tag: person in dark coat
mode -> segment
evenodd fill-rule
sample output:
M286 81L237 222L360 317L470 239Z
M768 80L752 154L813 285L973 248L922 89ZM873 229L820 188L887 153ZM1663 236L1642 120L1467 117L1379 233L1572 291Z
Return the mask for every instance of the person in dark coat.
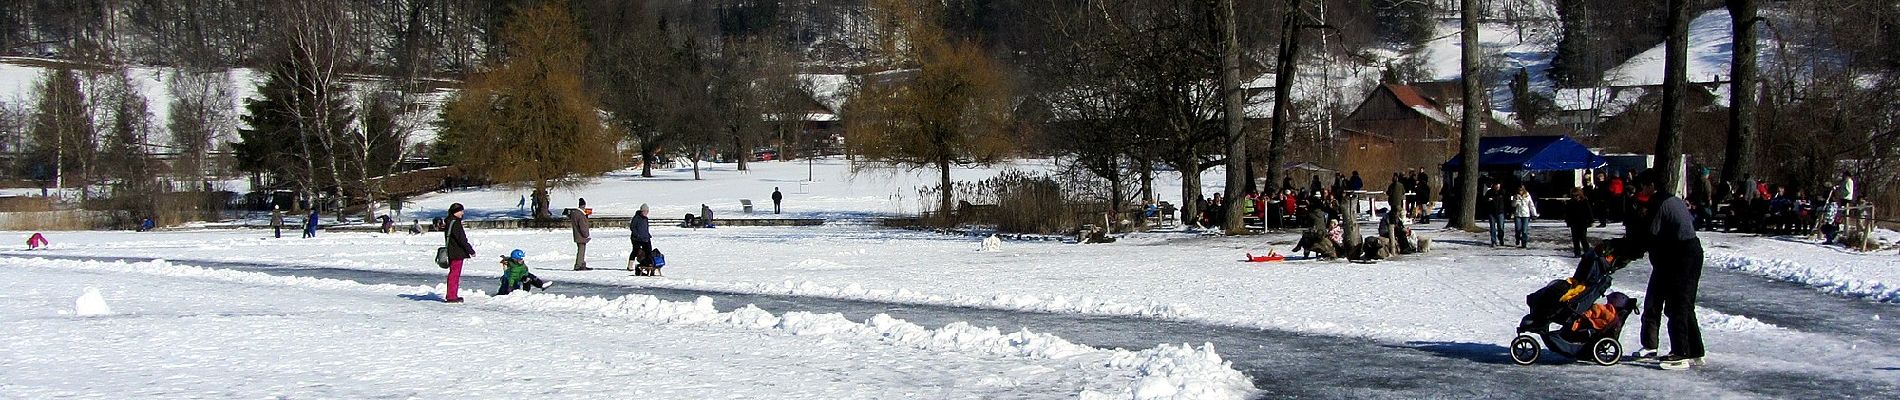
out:
M774 214L779 214L783 211L781 205L783 200L783 196L779 189L780 188L775 187L771 197L774 207Z
M1386 189L1387 200L1389 208L1388 213L1397 213L1402 216L1405 212L1405 187L1400 173L1394 173L1390 182Z
M320 218L319 211L313 208L305 221L305 225L303 233L303 238L314 238L320 222Z
M1347 186L1349 191L1360 191L1364 190L1364 182L1358 171L1354 170L1351 173Z
M1419 224L1430 224L1430 216L1433 211L1433 204L1438 200L1436 197L1437 193L1433 191L1430 176L1422 167L1415 175L1414 180L1416 183L1418 192L1417 197L1421 200L1418 205L1419 211Z
M1570 197L1565 203L1564 216L1567 225L1570 229L1573 254L1579 257L1583 255L1584 249L1590 248L1587 231L1594 221L1593 208L1583 188L1573 188Z
M1487 217L1490 234L1490 246L1501 246L1505 244L1504 237L1506 219L1511 218L1513 211L1509 192L1505 191L1501 182L1492 181L1488 190L1484 195L1481 204L1485 210L1483 215Z
M702 204L701 207L701 212L698 218L700 223L695 227L706 227L708 228L713 227L713 213L709 206Z
M647 204L642 204L629 224L632 251L629 258L627 269L631 271L637 266L646 266L650 264L650 256L652 236L649 230L648 208Z
M1696 317L1695 302L1704 260L1704 252L1693 224L1694 219L1684 200L1660 189L1662 174L1653 170L1645 173L1640 182L1640 191L1649 197L1646 208L1652 213L1643 229L1643 239L1637 243L1645 243L1653 269L1647 289L1649 303L1661 309L1660 313L1646 312L1642 319L1641 341L1644 353L1653 354L1660 347L1659 332L1661 320L1666 317L1671 347L1670 354L1659 359L1663 369L1679 369L1702 365L1705 350Z
M469 242L463 226L464 208L461 203L454 203L449 207L446 222L448 226L445 232L445 245L447 249L450 262L449 270L446 281L447 291L443 296L445 303L459 303L463 301L459 296L459 284L462 267L465 260L476 255L476 251Z
M578 208L565 209L564 214L570 221L574 242L577 248L573 269L577 271L591 270L585 262L586 246L591 240L590 224L585 199L583 198L578 200Z

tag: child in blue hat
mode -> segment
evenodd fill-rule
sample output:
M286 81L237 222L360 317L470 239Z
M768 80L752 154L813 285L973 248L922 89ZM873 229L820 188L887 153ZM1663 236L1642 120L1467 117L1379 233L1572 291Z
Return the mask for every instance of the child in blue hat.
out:
M504 267L504 274L501 280L502 284L496 295L505 295L517 289L526 291L531 287L544 290L553 283L544 281L529 272L524 260L525 252L519 249L515 249L509 255L502 258L501 263Z

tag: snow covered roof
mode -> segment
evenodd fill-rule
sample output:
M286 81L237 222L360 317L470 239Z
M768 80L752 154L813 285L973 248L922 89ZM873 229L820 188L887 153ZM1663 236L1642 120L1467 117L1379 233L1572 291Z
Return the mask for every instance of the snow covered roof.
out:
M798 74L797 78L810 89L810 93L814 100L833 112L840 110L854 87L849 76L844 74Z

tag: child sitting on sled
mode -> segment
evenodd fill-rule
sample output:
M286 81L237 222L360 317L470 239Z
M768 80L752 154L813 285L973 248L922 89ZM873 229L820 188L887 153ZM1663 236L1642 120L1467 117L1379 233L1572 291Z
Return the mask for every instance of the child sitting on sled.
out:
M515 290L527 291L530 286L539 289L544 290L553 283L544 281L529 272L524 260L525 254L524 250L514 249L509 255L502 258L501 263L504 267L504 274L501 280L501 286L496 295L506 295Z

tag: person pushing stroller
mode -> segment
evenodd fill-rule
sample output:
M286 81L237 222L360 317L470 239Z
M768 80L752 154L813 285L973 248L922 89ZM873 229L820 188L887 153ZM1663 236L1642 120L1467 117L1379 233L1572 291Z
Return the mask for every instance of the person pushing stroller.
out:
M1601 365L1613 365L1621 361L1623 347L1620 341L1621 330L1630 315L1639 308L1638 301L1620 292L1609 292L1613 274L1637 257L1634 244L1624 239L1612 239L1597 246L1587 253L1570 278L1552 281L1544 287L1526 296L1530 312L1522 318L1517 328L1518 336L1511 341L1510 356L1519 365L1533 364L1541 355L1540 340L1554 352L1574 359L1589 360Z

